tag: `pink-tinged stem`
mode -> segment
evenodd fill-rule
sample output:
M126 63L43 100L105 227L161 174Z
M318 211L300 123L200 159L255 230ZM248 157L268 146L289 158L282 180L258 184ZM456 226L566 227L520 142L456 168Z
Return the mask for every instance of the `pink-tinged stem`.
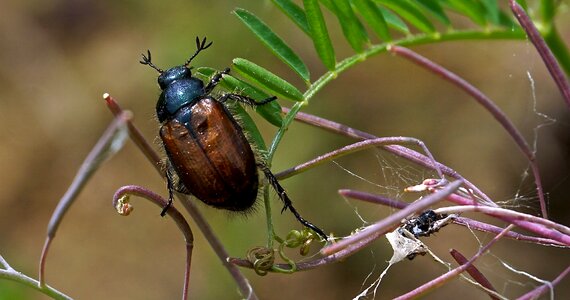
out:
M162 208L166 206L168 202L159 195L145 188L134 185L130 185L128 186L123 186L116 191L113 197L113 205L120 214L127 215L132 211L132 207L129 202L120 201L126 196L132 195L146 199ZM181 213L174 207L170 207L166 212L175 222L180 231L184 236L186 244L186 262L182 298L184 300L188 299L188 295L193 245L193 235L190 227Z
M524 300L537 299L543 294L549 292L547 291L552 291L553 287L560 283L560 281L566 277L570 272L570 266L569 266L551 282L540 286L536 288L528 293L518 298L517 300Z
M385 146L381 146L381 148L397 156L401 157L426 168L435 170L437 168L441 169L444 174L456 179L463 181L465 186L470 189L473 190L476 195L483 199L485 204L491 206L497 206L491 199L476 186L463 177L457 172L449 167L438 162L437 166L433 166L429 157L403 146L395 145L387 145ZM334 133L361 140L372 139L378 138L377 136L352 128L344 124L339 123L306 113L300 112L295 115L295 119L299 121ZM290 109L283 107L283 111L287 113ZM280 173L277 173L275 177L280 178Z
M476 260L489 250L489 248L497 242L503 236L515 226L513 225L509 225L498 235L486 245L479 250L468 262L442 275L419 287L405 294L395 298L399 300L408 299L419 297L436 288L444 284L453 278L457 276L463 272L472 265L475 260Z
M429 195L401 210L369 226L363 230L355 234L329 246L321 249L321 254L327 256L337 252L351 245L362 243L363 240L372 236L379 237L390 229L393 225L398 223L403 219L412 214L418 212L423 211L429 207L443 200L447 196L459 188L463 182L458 180L448 184L433 194Z
M407 48L397 46L393 46L388 50L397 55L403 57L430 71L455 85L470 95L492 115L503 127L513 139L523 154L528 160L532 170L541 207L543 217L547 219L547 209L542 186L541 178L535 155L522 135L502 110L489 98L478 89L456 74L430 60Z
M124 130L125 123L132 118L131 112L123 112L117 115L85 159L69 187L58 203L52 215L48 224L46 239L41 254L39 265L39 282L40 286L45 285L45 266L50 246L65 215L87 182L103 162L121 148L126 134L121 135L121 131Z
M538 30L532 21L521 6L514 0L509 0L509 6L530 40L534 45L559 89L569 109L570 107L570 86L566 77L562 71L555 57Z
M492 291L497 292L496 290L490 282L474 265L470 265L466 270L469 275L476 281L484 287ZM459 265L467 264L468 261L466 257L456 250L451 248L450 253ZM494 300L499 300L499 298L489 292L489 297Z

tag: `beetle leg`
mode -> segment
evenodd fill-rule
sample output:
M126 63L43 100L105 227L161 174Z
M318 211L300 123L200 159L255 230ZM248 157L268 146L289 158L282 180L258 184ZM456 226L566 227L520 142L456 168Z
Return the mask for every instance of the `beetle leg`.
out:
M277 179L274 175L266 165L262 163L258 163L258 167L263 171L267 179L271 185L276 191L279 197L284 204L284 206L281 211L282 212L289 209L300 223L304 226L312 230L326 240L328 239L327 235L319 228L310 222L304 219L297 211L294 207L291 201L283 187L280 184Z
M221 80L223 77L223 75L225 75L229 74L230 70L230 68L225 68L224 71L216 73L211 79L207 86L204 88L204 92L205 94L209 94L214 88Z
M260 101L258 101L250 97L237 94L229 93L225 93L217 100L223 103L228 100L232 100L243 103L244 104L252 106L256 106L263 105L276 100L278 98L275 96L273 96Z
M172 171L172 169L169 165L166 169L167 188L169 193L169 198L167 203L163 208L160 214L163 218L168 210L171 206L172 206L174 194L174 181Z

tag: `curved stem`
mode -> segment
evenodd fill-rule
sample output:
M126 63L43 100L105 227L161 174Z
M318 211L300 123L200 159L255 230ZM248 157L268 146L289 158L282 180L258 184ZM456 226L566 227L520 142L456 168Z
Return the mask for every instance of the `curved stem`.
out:
M455 85L470 95L492 115L503 127L513 139L523 154L529 162L534 177L543 217L547 218L547 208L543 190L541 177L535 155L520 132L501 109L489 98L474 86L456 74L450 71L430 60L409 49L397 46L392 46L389 50L395 54L405 58L441 77Z
M296 116L296 120L300 121L309 125L315 126L329 131L349 137L362 140L379 138L377 136L352 128L346 125L305 113L300 112ZM390 145L388 146L381 146L384 150L429 169L435 169L431 161L428 157L406 147L395 145ZM441 169L444 174L456 179L463 181L465 186L470 189L473 190L476 195L483 199L485 204L491 206L497 206L491 199L476 186L466 179L453 169L440 163L437 163L437 168ZM275 175L278 177L282 175L279 173ZM287 112L287 107L282 109Z
M352 144L319 156L312 160L286 170L279 173L279 178L288 178L324 163L352 153L384 145L401 144L414 144L420 146L429 159L431 164L438 174L443 182L445 179L443 174L432 154L421 140L409 137L385 137L381 138L369 139Z
M509 0L509 4L515 16L533 44L542 58L547 68L563 96L569 109L570 107L570 86L550 48L548 46L536 27L532 21L525 12L523 8L514 0ZM547 24L552 27L548 28L548 35L555 33L553 25ZM566 52L566 56L568 55L566 50L560 52Z
M500 31L489 31L485 32L479 31L458 31L445 33L425 34L419 34L409 38L405 38L397 41L370 46L367 50L347 58L337 64L334 71L329 71L325 73L318 79L311 84L303 96L304 100L295 104L287 116L283 121L282 125L274 137L270 148L268 157L270 162L284 134L288 129L294 116L298 113L301 107L309 104L310 100L313 96L341 73L373 56L386 51L389 45L411 46L439 42L462 40L489 39L524 39L524 33L518 29L509 29Z
M182 200L181 202L189 212L204 236L217 254L220 259L235 280L243 295L248 295L248 299L256 300L257 298L251 286L243 274L234 266L226 262L228 257L228 256L220 241L214 233L205 219L194 204L184 195L178 194L178 198ZM160 160L158 154L151 148L145 146L149 144L144 139L139 130L134 126L129 126L130 137L149 160L152 163L156 166L160 166ZM114 113L121 112L122 110L115 100L110 95L106 94L105 100L109 102L114 104L108 108ZM165 173L159 167L155 169L164 179Z
M128 186L123 186L116 191L113 197L113 205L119 214L126 216L129 215L133 208L128 201L128 195L134 195L148 200L162 208L166 206L168 202L159 195L145 188L134 185L130 185ZM177 226L184 236L186 245L186 261L184 281L182 296L183 300L188 299L189 282L191 266L191 259L193 247L193 234L190 227L181 213L174 207L170 207L165 213L174 220Z
M39 281L40 285L45 285L45 267L47 256L51 243L55 237L60 224L66 213L90 178L103 162L112 156L123 147L127 135L125 125L132 118L132 114L127 111L122 111L114 119L85 159L69 187L58 203L52 215L48 224L46 239L42 251L39 264Z
M541 234L565 244L565 245L570 246L570 228L547 219L510 210L496 207L489 207L478 205L466 205L462 206L457 206L440 208L433 210L437 213L445 213L480 212L500 219L511 223L521 227L524 223L528 224L525 229L536 233ZM531 226L538 223L540 226ZM546 235L545 235L547 231L551 233Z

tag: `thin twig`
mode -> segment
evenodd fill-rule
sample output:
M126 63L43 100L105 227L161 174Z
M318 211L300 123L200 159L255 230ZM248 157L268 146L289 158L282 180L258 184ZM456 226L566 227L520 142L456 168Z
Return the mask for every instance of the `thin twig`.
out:
M410 205L409 203L402 201L389 198L383 196L365 192L346 189L339 190L339 194L345 197L382 205L388 206L393 208L402 209ZM500 227L464 217L455 217L452 222L458 225L464 226L470 229L498 234L504 229ZM547 246L568 247L564 243L551 239L544 238L525 235L512 231L506 233L506 237L517 240L539 244ZM451 200L449 196L446 200Z
M227 263L228 256L221 242L213 232L211 228L203 216L191 201L185 197L185 195L178 194L177 195L181 202L189 212L204 236L208 241L222 262L222 263L228 270L244 296L248 296L248 298L253 300L258 299L247 279L234 265ZM152 164L158 166L160 163L160 158L152 148L148 148L144 145L148 145L138 129L132 124L131 138ZM110 95L106 94L105 100L115 104L108 107L114 113L122 111L120 107L114 99ZM160 175L165 179L165 173L160 168L156 168ZM131 131L131 126L128 127Z
M492 209L485 213L492 216L514 224L521 228L532 232L547 238L552 239L567 246L570 245L570 236L562 233L554 228L562 226L564 228L565 226L553 222L555 227L548 228L549 225L539 225L548 222L552 222L550 220L524 214L523 213L520 219L515 219L517 216L509 217L510 214L521 214L510 210L500 209L500 211L506 211L504 215L503 213L498 214L494 214ZM452 201L451 199L455 198L459 201L463 200L468 201L469 199L464 198L456 194L452 194L448 196L448 200ZM526 220L539 220L535 223ZM460 209L465 206L459 206L458 209ZM485 211L485 208L482 208L481 211ZM483 206L479 206L480 209Z
M460 180L456 180L443 187L442 189L417 201L405 208L367 227L363 230L351 236L320 250L322 255L329 255L339 251L347 247L352 244L356 244L360 243L365 239L372 236L376 236L380 233L384 233L395 224L400 222L403 219L412 214L422 211L439 202L459 188L464 183Z
M567 79L552 52L541 35L532 21L521 6L514 0L509 0L509 5L513 13L526 33L528 37L535 47L545 64L547 68L558 87L569 109L570 107L570 86Z
M324 163L355 152L384 145L403 144L414 144L420 146L435 168L434 168L440 177L442 181L445 181L443 174L432 154L422 141L415 138L407 137L386 137L382 138L369 139L349 145L345 146L341 148L319 156L314 159L283 171L279 173L279 178L283 179L288 178Z
M496 207L498 206L491 199L476 186L462 176L457 172L449 167L438 162L437 166L433 166L429 157L403 146L395 145L389 145L385 146L381 146L382 149L429 169L434 169L439 168L444 174L449 176L458 180L462 180L467 188L473 190L476 195L483 199L483 204ZM310 125L349 137L362 140L380 138L373 135L350 127L346 125L342 124L306 113L299 112L295 117L296 120L304 123ZM283 112L289 112L288 108L283 107ZM281 173L277 173L276 176L279 180Z
M135 126L131 120L128 120L127 123L128 128L131 139L152 164L159 173L162 173L160 156L155 152L153 148L146 140L143 136L140 130ZM114 98L107 93L104 93L103 97L109 110L116 116L120 114L123 110L119 105L114 99Z
M547 219L547 208L542 185L541 178L535 155L522 135L502 110L489 98L474 86L456 74L448 70L442 66L415 52L407 48L396 46L392 46L388 49L393 53L405 58L441 77L463 90L470 95L492 115L503 127L513 139L529 162L534 177L543 217Z
M40 284L40 282L32 278L27 276L11 267L4 258L0 254L0 263L5 269L0 268L0 279L5 279L17 282L21 284L25 285L38 291L54 299L61 300L71 300L72 298L46 284Z
M133 208L129 202L124 198L130 195L134 195L148 200L162 208L166 206L168 202L159 195L145 188L134 185L127 186L123 186L116 191L113 197L113 206L120 215L129 215ZM190 227L182 214L174 207L170 207L166 212L174 221L184 236L186 245L186 261L184 281L182 296L183 300L188 299L189 279L191 267L191 261L194 238Z
M473 262L483 255L488 249L498 241L509 231L515 226L511 224L507 227L498 235L493 238L488 244L483 247L466 263L440 276L417 288L407 293L396 298L394 298L400 300L414 298L418 297L435 288L442 285L449 280L463 272L473 264Z
M552 291L553 287L558 284L559 284L561 280L565 278L569 273L570 275L570 266L568 266L565 270L558 275L553 281L547 284L542 285L538 287L524 295L518 298L517 300L523 300L538 299L540 296L548 291Z
M470 265L466 270L472 278L476 280L480 284L484 287L492 291L497 292L497 291L488 279L484 275L484 274L477 269L474 265ZM466 257L461 254L460 252L455 249L450 249L450 253L459 265L467 264L468 261ZM489 292L489 297L494 300L499 300L496 296L490 293Z
M180 199L182 204L190 214L204 236L224 266L230 273L236 282L243 296L247 299L255 300L258 299L251 285L245 276L240 271L237 266L229 262L229 255L223 246L221 242L217 237L210 226L207 222L194 203L188 196L182 194L178 194L178 198Z
M116 153L123 145L127 135L126 132L125 123L132 118L131 112L125 111L117 115L83 162L74 179L66 192L60 200L52 215L48 225L46 238L40 259L39 268L39 281L41 285L45 284L45 265L48 251L60 224L66 213L77 197L87 182L104 161Z
M436 209L435 212L440 213L481 212L511 223L524 228L528 230L541 235L558 241L566 245L570 246L570 228L547 219L510 210L501 208L494 208L477 205L471 206L463 206L445 207Z

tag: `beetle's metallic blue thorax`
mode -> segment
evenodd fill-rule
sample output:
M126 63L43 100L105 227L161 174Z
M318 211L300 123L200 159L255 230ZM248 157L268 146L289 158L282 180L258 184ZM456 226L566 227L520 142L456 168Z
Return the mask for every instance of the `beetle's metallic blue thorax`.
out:
M192 103L195 100L204 94L204 85L202 81L196 77L192 77L190 69L185 66L178 66L164 71L158 78L158 82L162 92L157 103L156 109L158 118L160 122L170 119L181 108Z

